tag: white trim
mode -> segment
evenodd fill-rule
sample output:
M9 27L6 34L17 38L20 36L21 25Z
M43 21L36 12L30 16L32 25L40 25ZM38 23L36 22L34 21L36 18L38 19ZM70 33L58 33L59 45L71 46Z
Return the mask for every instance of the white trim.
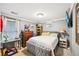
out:
M10 17L21 21L26 21L32 23L34 23L32 21L28 20L25 18L18 16L8 14L4 12L0 12L2 16Z
M60 19L56 19L51 21L47 21L41 24L47 24L48 23L49 24L55 22L61 21L65 21L65 18L58 18Z
M24 21L29 22L33 24L37 24L33 22L29 20L28 20L25 18L18 16L12 15L2 12L0 13L4 16L9 17L16 19L20 21ZM59 18L61 19L56 19L51 22L53 22L65 20L65 18ZM48 21L44 22L45 23Z
M60 19L55 19L55 21L62 21L66 19L67 18L58 18ZM53 20L53 22L54 22L54 21Z

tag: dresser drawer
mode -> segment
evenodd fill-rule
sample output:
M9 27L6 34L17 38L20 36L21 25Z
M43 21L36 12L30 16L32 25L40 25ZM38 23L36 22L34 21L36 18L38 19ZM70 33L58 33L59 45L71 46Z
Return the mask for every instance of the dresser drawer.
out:
M28 39L32 37L32 32L31 31L29 32L23 32L23 36L22 43L23 47L26 47L26 41L30 40Z

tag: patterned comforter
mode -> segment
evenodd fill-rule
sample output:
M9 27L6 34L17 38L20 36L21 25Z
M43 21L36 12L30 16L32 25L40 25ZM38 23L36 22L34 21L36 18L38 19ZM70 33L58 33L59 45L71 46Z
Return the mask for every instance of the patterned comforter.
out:
M38 56L49 56L54 55L53 49L54 50L58 42L58 41L57 37L47 36L36 36L38 37L33 37L28 40L27 43L27 50L33 54L33 55Z

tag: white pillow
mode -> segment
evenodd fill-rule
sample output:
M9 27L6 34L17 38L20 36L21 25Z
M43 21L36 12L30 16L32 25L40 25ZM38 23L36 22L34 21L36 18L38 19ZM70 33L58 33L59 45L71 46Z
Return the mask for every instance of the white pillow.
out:
M56 37L58 33L51 33L50 36L55 36Z
M43 31L42 36L46 36L50 35L50 32L44 32Z

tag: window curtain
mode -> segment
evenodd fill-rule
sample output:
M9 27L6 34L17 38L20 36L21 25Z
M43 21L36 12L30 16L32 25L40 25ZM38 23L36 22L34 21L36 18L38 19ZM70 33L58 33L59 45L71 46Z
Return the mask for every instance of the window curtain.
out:
M4 30L6 26L7 20L8 19L4 16L2 16L3 24L2 36L2 41L5 40L4 37Z
M0 39L1 37L0 41L3 41L4 39L3 35L4 37L4 29L6 26L7 21L6 17L2 16L0 16Z
M5 17L3 17L3 32L4 32L7 22L7 18Z
M3 23L2 16L0 16L0 32L2 32L3 28Z
M4 17L3 24L4 22L3 27L2 40L2 41L7 40L12 40L16 37L17 33L17 25L15 20L10 18Z
M4 29L4 35L6 35L8 39L9 40L13 39L11 40L15 39L15 38L17 35L17 22L13 19L7 18L6 21L7 19L6 25Z
M2 16L0 16L0 42L2 40L2 30L3 30L3 19L2 19ZM0 45L1 45L1 44ZM1 46L0 46L1 47Z

